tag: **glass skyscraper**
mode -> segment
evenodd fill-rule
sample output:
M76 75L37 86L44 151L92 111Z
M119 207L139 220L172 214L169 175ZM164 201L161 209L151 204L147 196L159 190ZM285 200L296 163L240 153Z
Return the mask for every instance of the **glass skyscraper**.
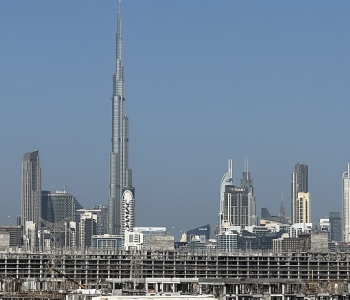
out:
M21 206L21 224L24 229L24 234L26 231L26 222L30 221L34 223L37 230L40 228L41 224L40 220L41 216L41 172L40 163L39 150L35 150L30 152L25 153L23 157L22 170L22 183Z
M134 189L132 185L132 171L128 167L129 126L127 117L124 112L124 105L125 101L124 92L124 68L122 62L122 40L121 33L122 25L121 21L120 0L119 3L119 9L117 19L116 52L115 73L113 77L112 115L112 150L110 156L110 190L108 204L108 234L124 235L124 231L131 231L134 224Z

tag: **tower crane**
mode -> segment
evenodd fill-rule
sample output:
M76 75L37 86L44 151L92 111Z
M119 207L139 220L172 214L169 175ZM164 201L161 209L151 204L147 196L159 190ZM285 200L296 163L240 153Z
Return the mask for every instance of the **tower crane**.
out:
M87 287L83 284L71 278L66 274L64 273L60 270L53 267L49 267L48 270L52 272L53 271L61 275L69 281L74 283L80 287L82 289L87 289Z

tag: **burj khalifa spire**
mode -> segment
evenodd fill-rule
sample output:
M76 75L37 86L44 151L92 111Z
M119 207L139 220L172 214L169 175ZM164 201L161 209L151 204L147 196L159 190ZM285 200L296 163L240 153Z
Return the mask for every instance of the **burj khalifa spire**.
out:
M126 231L132 231L134 224L134 212L135 198L134 196L135 190L132 184L132 170L128 168L128 159L129 129L128 118L124 113L125 98L124 91L124 68L122 62L122 40L121 31L122 27L121 16L121 2L119 1L119 6L117 18L116 48L115 71L113 78L112 114L112 151L110 155L110 190L108 204L108 234L124 235Z

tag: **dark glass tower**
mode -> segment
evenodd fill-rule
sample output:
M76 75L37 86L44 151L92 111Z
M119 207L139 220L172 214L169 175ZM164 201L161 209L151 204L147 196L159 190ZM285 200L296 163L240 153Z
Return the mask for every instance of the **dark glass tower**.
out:
M21 224L24 228L24 232L26 232L26 222L30 221L34 223L36 227L36 229L40 229L41 224L40 220L41 216L41 172L40 163L39 150L35 150L24 154L23 158L22 169L22 187L21 220Z
M329 215L329 221L331 228L331 239L332 241L341 242L342 240L342 222L340 214L340 212L330 212Z
M54 219L53 206L51 196L51 192L49 191L42 191L41 196L41 218L46 221L52 223L54 223Z
M134 189L132 186L132 171L128 167L129 126L127 117L124 113L125 96L124 95L124 70L122 62L122 43L121 32L122 26L121 21L120 0L117 18L116 49L115 73L113 77L112 115L112 150L110 156L110 190L108 204L108 234L119 234L123 235L125 230L132 230L134 222Z

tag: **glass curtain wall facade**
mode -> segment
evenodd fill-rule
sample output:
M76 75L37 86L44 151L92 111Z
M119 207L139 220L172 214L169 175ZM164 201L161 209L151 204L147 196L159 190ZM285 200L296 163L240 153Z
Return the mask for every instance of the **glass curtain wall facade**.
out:
M26 231L26 222L30 221L34 223L37 230L40 229L41 224L40 220L41 216L41 170L40 163L39 150L35 150L30 152L25 153L23 157L22 170L22 183L21 206L21 224L24 228L24 234Z
M128 118L124 112L125 97L124 94L124 69L122 61L122 37L121 33L122 27L120 1L117 19L116 48L115 72L113 76L112 116L112 150L110 154L110 179L108 207L108 234L124 235L124 231L132 231L132 225L129 221L129 207L128 203L135 200L134 193L134 189L132 186L132 170L128 168L129 146L129 123ZM122 197L126 195L128 197Z

